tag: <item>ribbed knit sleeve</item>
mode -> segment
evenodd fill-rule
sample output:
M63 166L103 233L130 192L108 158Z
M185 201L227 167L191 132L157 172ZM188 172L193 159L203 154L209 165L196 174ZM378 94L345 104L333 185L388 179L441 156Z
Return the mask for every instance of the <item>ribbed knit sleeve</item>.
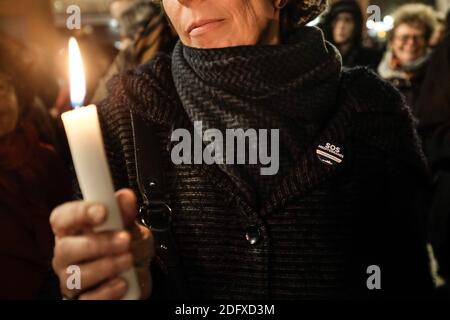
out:
M159 54L149 63L133 70L129 70L111 79L108 84L108 97L99 104L99 115L104 138L106 152L114 182L115 188L131 188L139 195L136 179L136 173L133 135L130 111L151 122L166 125L170 124L176 115L172 107L178 103L177 96L173 88L170 70L170 57L164 54Z
M99 103L98 110L104 142L106 154L109 164L115 188L117 190L121 188L132 187L130 181L130 173L133 178L135 175L133 153L133 140L129 107L130 103L128 96L123 85L121 76L116 76L108 83L109 93L106 99Z
M426 179L429 174L428 166L422 148L422 143L417 133L417 121L413 116L411 110L406 104L405 100L399 91L387 82L378 77L375 73L365 68L357 68L347 72L347 76L343 78L344 93L346 92L346 99L351 100L356 110L356 114L353 123L353 134L355 138L373 146L386 154L386 157L395 159L402 163L415 167L417 169L416 174L422 174Z

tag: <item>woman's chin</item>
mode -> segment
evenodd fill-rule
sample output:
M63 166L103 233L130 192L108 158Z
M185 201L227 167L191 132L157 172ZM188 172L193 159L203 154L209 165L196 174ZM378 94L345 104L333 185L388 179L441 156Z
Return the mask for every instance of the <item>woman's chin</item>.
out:
M188 46L195 48L202 49L217 49L233 47L250 45L254 45L253 41L252 43L244 41L239 42L239 41L226 41L222 40L227 38L213 38L215 39L205 40L196 40L191 42Z
M213 49L224 48L230 46L229 42L222 40L225 38L221 35L209 35L207 36L206 36L191 38L188 45L185 42L185 45L195 48L202 49Z

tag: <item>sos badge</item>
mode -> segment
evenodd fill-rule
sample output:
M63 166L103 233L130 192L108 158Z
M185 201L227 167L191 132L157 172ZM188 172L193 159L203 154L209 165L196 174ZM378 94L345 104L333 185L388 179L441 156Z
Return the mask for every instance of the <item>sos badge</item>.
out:
M319 145L316 151L317 156L320 161L328 165L334 165L341 164L344 158L341 147L338 147L330 143L326 143L325 145Z

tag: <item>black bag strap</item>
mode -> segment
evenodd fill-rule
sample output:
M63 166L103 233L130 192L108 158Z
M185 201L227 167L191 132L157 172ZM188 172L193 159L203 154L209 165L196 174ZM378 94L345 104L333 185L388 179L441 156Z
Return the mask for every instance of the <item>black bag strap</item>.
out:
M170 299L183 299L187 298L187 293L180 260L176 244L171 231L172 210L165 200L166 184L163 165L160 153L158 149L159 143L156 129L142 118L131 111L131 121L133 132L134 148L136 168L137 183L142 199L142 204L139 210L139 216L140 222L151 230L154 238L157 258L159 261L160 266L166 277L166 293Z

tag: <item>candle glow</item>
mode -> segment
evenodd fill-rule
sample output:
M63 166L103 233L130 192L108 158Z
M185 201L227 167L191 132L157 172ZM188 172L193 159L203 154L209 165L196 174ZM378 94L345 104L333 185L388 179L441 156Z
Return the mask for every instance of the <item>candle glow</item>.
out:
M86 93L86 86L85 73L80 50L79 46L76 39L72 37L69 41L69 64L70 86L70 96L72 107L76 108L82 106L83 104Z

